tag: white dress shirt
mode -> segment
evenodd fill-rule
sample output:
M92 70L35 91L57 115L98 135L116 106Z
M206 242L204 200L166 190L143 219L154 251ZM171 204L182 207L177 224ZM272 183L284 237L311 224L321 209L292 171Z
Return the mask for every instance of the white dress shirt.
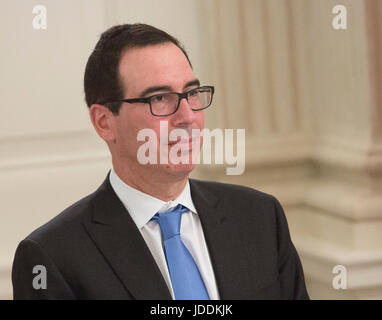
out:
M161 233L159 226L156 222L150 220L158 211L165 211L180 204L191 210L182 215L180 232L182 241L192 255L199 270L211 300L218 300L219 296L213 271L200 220L197 213L191 197L190 187L188 180L184 189L177 199L167 202L161 200L144 193L124 183L112 169L110 175L110 183L119 198L129 213L141 233L159 268L174 299L174 294L163 248Z

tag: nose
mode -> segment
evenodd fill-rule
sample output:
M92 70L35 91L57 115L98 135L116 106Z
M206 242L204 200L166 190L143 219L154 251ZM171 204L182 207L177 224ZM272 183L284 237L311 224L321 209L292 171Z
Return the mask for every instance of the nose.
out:
M174 125L178 125L177 126L193 123L195 119L195 112L199 112L197 111L193 111L186 98L182 98L179 104L178 110L177 111L174 115L173 119L174 121Z

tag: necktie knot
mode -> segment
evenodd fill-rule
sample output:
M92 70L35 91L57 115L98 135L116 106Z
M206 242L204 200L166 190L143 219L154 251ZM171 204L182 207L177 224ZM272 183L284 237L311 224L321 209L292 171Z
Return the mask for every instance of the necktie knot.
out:
M190 210L179 203L177 206L167 211L157 213L151 220L155 221L159 224L162 235L164 241L169 239L180 234L180 227L182 214Z

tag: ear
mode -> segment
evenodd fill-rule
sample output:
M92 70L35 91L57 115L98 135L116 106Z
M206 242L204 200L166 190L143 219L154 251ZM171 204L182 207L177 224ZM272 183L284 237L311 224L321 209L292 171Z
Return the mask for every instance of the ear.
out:
M93 104L90 108L89 113L91 121L95 129L100 137L106 142L114 142L116 137L115 134L114 118L115 116L108 108L102 105L97 104Z

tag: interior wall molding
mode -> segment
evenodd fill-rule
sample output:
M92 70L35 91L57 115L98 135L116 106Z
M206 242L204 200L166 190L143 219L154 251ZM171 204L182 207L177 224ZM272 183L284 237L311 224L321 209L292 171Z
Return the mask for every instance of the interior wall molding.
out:
M108 148L94 133L89 130L80 130L82 131L48 133L37 135L10 137L2 137L0 140L0 171L8 170L30 169L45 166L58 166L74 164L81 162L93 162L104 161L110 158Z
M12 266L8 263L1 263L0 266L0 300L9 300L13 299L12 294L11 273Z
M340 265L346 267L347 277L347 290L354 291L372 289L378 289L379 295L382 295L382 250L376 250L367 252L363 251L357 251L335 246L334 244L314 239L294 237L293 241L298 251L302 261L306 275L310 280L326 284L329 290L334 290L332 286L332 281L336 274L333 273L333 269L336 265Z
M257 167L268 166L272 166L276 167L286 163L290 163L294 162L299 163L308 161L316 163L316 165L325 165L354 170L368 174L382 171L382 145L377 145L366 141L362 141L342 139L338 137L324 136L318 136L311 132L296 132L296 133L285 135L246 136L245 146L246 168L256 169ZM238 154L234 143L234 154ZM211 151L212 159L214 159L213 150ZM234 130L234 141L236 139Z

